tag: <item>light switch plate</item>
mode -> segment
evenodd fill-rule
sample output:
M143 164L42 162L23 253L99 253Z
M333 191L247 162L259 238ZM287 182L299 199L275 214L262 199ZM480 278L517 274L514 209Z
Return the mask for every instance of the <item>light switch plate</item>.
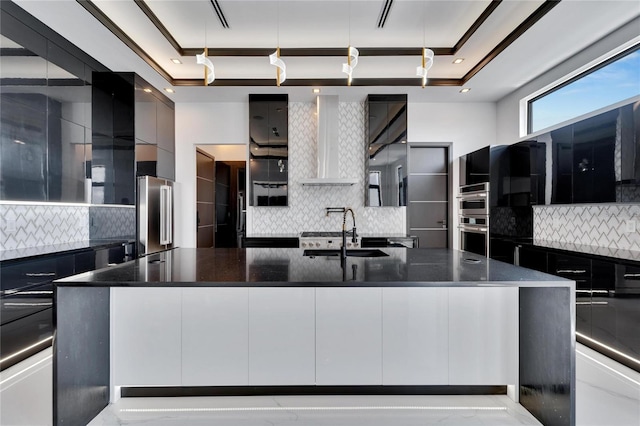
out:
M6 220L5 223L5 232L10 233L12 233L16 231L16 221L14 220Z
M630 233L636 232L636 221L633 219L627 219L625 225L625 232Z

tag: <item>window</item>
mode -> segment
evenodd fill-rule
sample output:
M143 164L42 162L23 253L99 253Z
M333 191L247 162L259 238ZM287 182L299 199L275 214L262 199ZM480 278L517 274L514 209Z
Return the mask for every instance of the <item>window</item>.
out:
M528 133L530 134L568 120L633 97L640 95L640 47L636 45L632 48L621 53L552 89L528 101Z

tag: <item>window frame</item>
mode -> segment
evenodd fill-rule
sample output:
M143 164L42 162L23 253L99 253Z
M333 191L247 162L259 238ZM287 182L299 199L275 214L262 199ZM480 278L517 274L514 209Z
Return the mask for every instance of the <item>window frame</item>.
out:
M532 131L532 103L569 85L601 69L623 57L636 51L640 51L640 37L637 37L632 40L605 54L577 69L552 83L547 85L525 97L520 100L520 137L523 138L542 133L554 128L559 127L563 124L574 121L581 117L584 117L598 111L602 111L610 109L618 105L625 104L636 98L640 95L635 95L610 105L604 105L596 110L585 113L559 122L547 127Z

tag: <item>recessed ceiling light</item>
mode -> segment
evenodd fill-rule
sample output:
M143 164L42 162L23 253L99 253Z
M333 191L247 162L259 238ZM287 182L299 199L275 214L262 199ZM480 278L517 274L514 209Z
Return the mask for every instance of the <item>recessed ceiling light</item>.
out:
M312 92L316 94L319 93L320 93L321 90L319 88L316 88L312 89Z
M181 60L177 58L172 58L171 61L175 64L182 64Z
M459 64L463 62L464 60L464 58L456 58L453 62L453 64Z
M164 90L169 93L175 93L175 91L171 88L165 88Z
M146 88L142 90L147 93L151 93L152 91L153 90L149 88Z
M460 91L460 93L466 93L470 91L472 89L468 88L462 88Z

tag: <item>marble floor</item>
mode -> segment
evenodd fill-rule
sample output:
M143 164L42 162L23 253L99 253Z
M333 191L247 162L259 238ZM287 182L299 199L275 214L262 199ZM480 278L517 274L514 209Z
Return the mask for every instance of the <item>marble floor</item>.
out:
M303 424L314 426L369 425L374 426L401 425L540 425L528 412L505 396L362 396L318 397L297 396L289 397L152 398L124 398L106 408L89 425L216 425L235 426ZM582 345L577 344L576 424L580 426L640 426L640 373L619 364ZM0 373L0 425L48 425L52 423L51 395L52 373L50 348Z
M267 397L215 397L193 398L125 398L110 406L91 422L89 426L114 425L133 425L145 423L164 426L194 425L257 426L280 426L296 424L316 426L345 425L389 426L401 424L408 425L541 425L530 413L504 395L480 395L476 396L289 396Z

